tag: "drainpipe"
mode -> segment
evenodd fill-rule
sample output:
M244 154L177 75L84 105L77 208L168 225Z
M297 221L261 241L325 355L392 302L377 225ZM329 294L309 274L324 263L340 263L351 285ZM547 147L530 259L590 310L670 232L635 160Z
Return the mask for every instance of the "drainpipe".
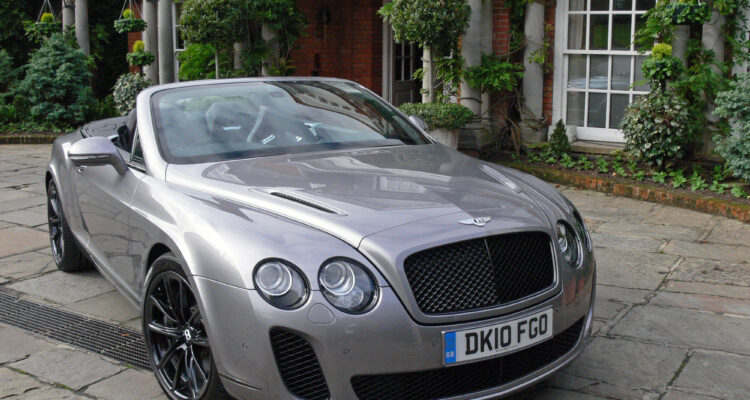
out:
M75 33L78 44L81 49L86 55L90 55L89 29L88 6L88 0L76 0L75 5Z
M147 25L146 29L143 34L143 39L145 46L145 50L155 54L156 57L153 63L144 67L145 76L155 85L159 84L159 66L158 31L158 25L157 0L145 0L142 7L143 18Z
M175 82L174 59L175 57L173 39L172 0L160 0L158 3L158 15L157 19L159 64L158 62L159 74L159 82L163 84Z

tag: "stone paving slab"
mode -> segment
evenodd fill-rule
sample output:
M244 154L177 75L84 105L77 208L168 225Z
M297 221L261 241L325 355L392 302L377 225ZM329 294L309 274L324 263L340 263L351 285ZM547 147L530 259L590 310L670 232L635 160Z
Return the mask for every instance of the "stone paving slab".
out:
M673 385L678 388L684 388L694 392L721 396L721 398L729 399L746 400L750 391L750 358L736 355L699 351L693 355Z
M51 272L57 269L50 255L39 252L28 252L19 255L3 258L0 262L0 276L10 279L21 279L47 272Z
M750 299L750 288L741 286L723 285L694 282L670 281L660 289L663 291L670 292L687 293L713 295L719 294L724 297L743 299Z
M595 232L605 234L667 240L668 239L676 239L690 241L698 240L705 232L703 229L690 227L675 226L652 225L647 223L641 224L637 224L616 221L612 222L605 222L596 227Z
M723 260L710 260L699 258L685 257L670 276L670 279L679 281L696 282L750 287L750 264L745 263L741 264L734 263Z
M703 258L733 263L747 263L750 259L750 247L741 246L710 243L689 242L678 240L673 240L663 249L664 253L690 257Z
M720 314L729 314L750 317L750 300L744 300L700 294L692 294L668 292L660 292L650 300L650 304L671 307L684 308L707 311Z
M684 347L718 350L740 354L750 355L750 319L729 316L700 311L662 307L649 305L633 308L609 333L659 344Z
M98 382L88 387L85 391L86 394L105 400L138 400L161 399L165 397L161 389L151 373L139 371L132 369L127 369L111 377Z
M114 286L107 281L96 271L77 272L73 274L60 271L55 271L36 278L22 281L8 285L10 289L33 296L33 297L61 304L69 304L110 292L115 290Z
M72 389L77 390L111 376L123 370L124 366L115 364L96 355L80 351L71 350L64 348L58 348L34 354L24 360L8 365L14 369L25 372L47 382L60 384Z
M44 351L53 349L54 345L49 342L31 335L24 331L15 328L0 326L0 364L18 361L30 355Z
M69 305L69 309L78 313L120 323L129 321L138 318L140 314L139 310L124 297L123 295L116 291L112 291L107 293L76 302Z
M38 384L36 380L30 376L12 370L7 368L0 368L0 382L3 382L0 386L0 399L4 399L14 395L19 396L29 391L38 387Z
M597 274L597 283L608 285L628 288L654 290L658 288L679 258L678 256L655 253L634 252L608 248L604 249L596 249L596 256L598 269Z
M15 226L0 230L0 258L23 253L30 251L44 248L49 246L49 236L47 233L32 229L18 226Z

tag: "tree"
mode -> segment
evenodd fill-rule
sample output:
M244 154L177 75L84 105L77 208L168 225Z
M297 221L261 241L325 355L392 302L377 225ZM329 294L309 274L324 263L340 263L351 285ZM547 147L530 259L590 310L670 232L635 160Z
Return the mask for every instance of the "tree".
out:
M246 0L184 0L183 5L183 12L180 22L183 37L188 43L209 44L215 48L216 71L216 77L219 78L219 50L228 48L246 36L249 16Z
M381 7L379 13L393 28L395 40L400 43L407 42L412 42L417 44L429 54L429 71L425 74L427 79L431 80L435 75L434 55L459 57L458 50L459 39L467 30L471 13L471 8L466 0L395 0ZM432 82L428 82L431 102L433 86Z
M63 34L57 33L51 36L32 54L31 59L26 68L26 75L16 88L15 95L26 97L32 106L29 111L29 116L36 121L61 125L78 124L83 122L95 103L89 83L91 76L89 69L89 58L75 44L72 38Z

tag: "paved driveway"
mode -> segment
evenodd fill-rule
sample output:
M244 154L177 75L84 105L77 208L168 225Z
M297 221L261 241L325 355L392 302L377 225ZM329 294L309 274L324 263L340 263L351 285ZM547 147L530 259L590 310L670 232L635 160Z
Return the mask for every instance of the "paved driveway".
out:
M675 208L567 188L560 188L578 207L592 229L598 264L598 282L594 341L579 360L542 387L515 397L519 399L660 399L667 400L750 399L750 226L731 220ZM28 299L118 324L139 328L138 312L96 272L69 274L56 271L50 257L45 222L43 171L49 156L49 146L0 146L0 291L11 292ZM12 327L0 327L0 399L76 399L81 398L132 399L162 398L154 380L148 373L87 352L37 337Z

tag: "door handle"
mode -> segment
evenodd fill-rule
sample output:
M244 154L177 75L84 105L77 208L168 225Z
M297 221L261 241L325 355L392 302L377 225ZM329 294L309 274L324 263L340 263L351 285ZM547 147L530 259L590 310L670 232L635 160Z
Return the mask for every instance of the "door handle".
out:
M76 166L76 170L79 174L82 173L85 169L86 167L84 166L78 166L77 168Z

